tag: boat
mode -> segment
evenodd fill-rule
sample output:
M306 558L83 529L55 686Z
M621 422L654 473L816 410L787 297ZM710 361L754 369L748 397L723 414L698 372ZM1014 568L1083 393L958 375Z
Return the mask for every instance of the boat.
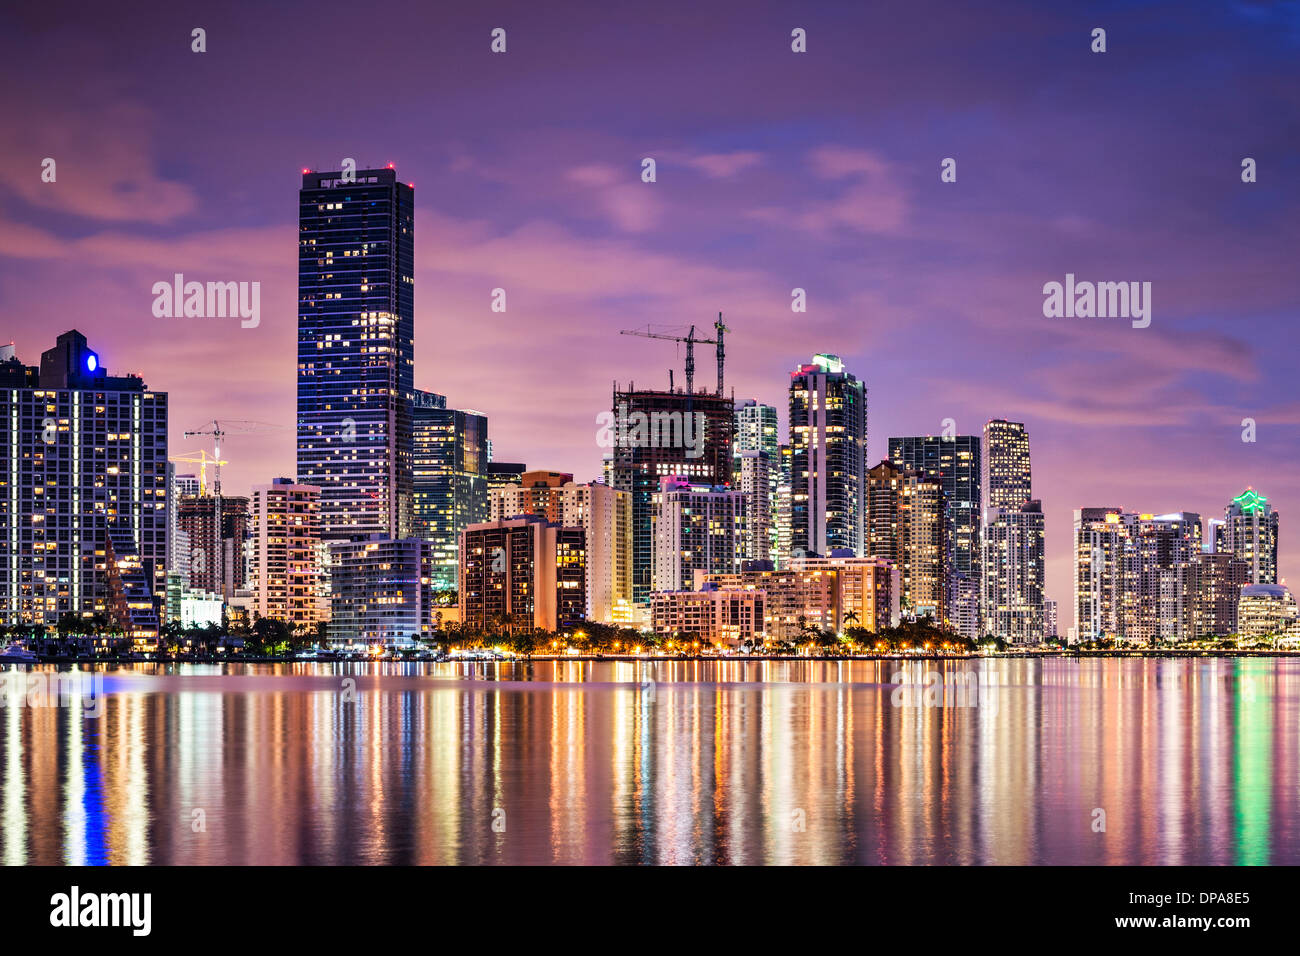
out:
M22 646L12 643L0 648L0 664L7 663L35 663L39 660L36 655Z

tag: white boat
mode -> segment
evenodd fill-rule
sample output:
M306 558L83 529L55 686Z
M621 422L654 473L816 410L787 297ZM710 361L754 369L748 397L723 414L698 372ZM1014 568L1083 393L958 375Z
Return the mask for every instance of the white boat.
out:
M7 663L36 663L38 659L35 654L20 645L13 644L9 644L0 649L0 664Z

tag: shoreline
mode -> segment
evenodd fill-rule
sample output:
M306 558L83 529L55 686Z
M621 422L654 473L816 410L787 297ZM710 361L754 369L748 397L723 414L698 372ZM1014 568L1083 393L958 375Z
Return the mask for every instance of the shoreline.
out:
M549 662L672 662L694 663L765 662L849 662L933 660L938 661L972 661L1001 659L1211 658L1300 658L1300 650L1242 649L1172 649L1053 650L1049 651L1019 650L970 654L936 653L905 653L814 655L766 655L750 654L693 656L665 654L537 654L530 656L467 656L455 658L345 657L321 656L303 657L289 656L245 657L241 656L161 657L102 656L94 658L38 655L36 662L0 659L0 665L71 664L92 666L106 664L372 664L419 664L428 665L470 663L521 664Z

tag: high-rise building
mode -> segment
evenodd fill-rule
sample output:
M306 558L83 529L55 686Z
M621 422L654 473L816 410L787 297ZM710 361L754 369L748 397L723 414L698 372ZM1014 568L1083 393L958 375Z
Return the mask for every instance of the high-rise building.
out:
M525 515L502 520L471 525L462 533L458 595L461 623L495 633L534 630L556 631L582 624L585 615L586 535L584 528L560 526L535 515Z
M321 488L321 534L326 541L376 534L402 539L412 532L411 406L413 401L413 285L414 281L413 188L398 181L392 168L334 172L304 171L299 199L298 388L297 395L297 481Z
M217 529L218 497L211 495L184 497L178 502L178 529L188 536L190 549L189 589L214 595L228 603L246 583L247 571L245 546L250 528L250 500L243 496L223 496L219 499L220 513L220 533Z
M982 508L981 439L977 436L948 436L893 437L889 439L889 459L895 465L938 480L943 490L948 554L950 622L965 637L975 639L980 634L979 609L981 595L980 558L980 535Z
M1038 643L1044 638L1044 516L1039 501L1031 500L1014 509L992 508L987 510L983 534L982 578L983 594L981 616L984 632L1012 643Z
M507 485L519 483L523 474L528 470L524 463L500 462L489 459L487 466L487 485L489 492Z
M576 484L569 473L533 471L524 473L519 484L502 486L491 493L491 522L526 515L537 515L562 527L581 527L585 530L586 570L586 620L603 623L616 623L616 611L630 603L632 566L631 535L631 502L628 494L598 483Z
M943 488L953 571L978 580L979 562L979 526L982 507L981 478L981 442L978 436L965 435L950 437L890 437L889 442L889 458L893 464L938 480Z
M1016 511L1033 497L1029 438L1024 424L994 418L984 426L982 488L985 508Z
M746 557L755 560L769 560L775 564L779 560L778 523L779 483L781 478L777 408L749 399L736 406L736 428L733 482L746 494L748 529Z
M774 520L773 460L761 451L747 450L736 453L733 481L743 496L745 507L745 536L742 545L744 557L751 560L776 561L776 530Z
M778 480L775 505L776 535L776 551L775 568L788 568L793 546L792 509L792 464L793 458L790 444L781 444L778 448Z
M1249 565L1231 553L1198 551L1189 560L1178 563L1160 573L1160 628L1153 636L1141 635L1149 640L1183 640L1227 637L1237 631L1239 602L1243 587L1248 583Z
M0 439L0 621L9 625L55 625L64 613L83 618L104 613L128 635L147 641L156 636L165 598L168 557L168 394L148 390L139 376L110 376L84 336L73 329L58 336L54 347L41 354L40 366L23 366L9 345L0 354L0 389L3 399Z
M412 412L413 534L433 544L433 575L435 589L452 589L456 586L459 533L468 525L485 521L489 516L487 443L488 419L480 413L446 408L445 397L417 390Z
M654 523L655 544L654 591L678 591L690 588L696 571L719 573L739 571L745 558L747 504L743 493L723 486L694 483L683 476L667 476L662 479Z
M865 555L884 558L899 569L902 583L901 606L904 614L911 617L930 616L936 623L948 623L949 611L946 595L946 523L944 518L942 488L937 480L883 461L868 471Z
M432 547L427 541L414 538L395 540L377 534L330 545L331 617L327 631L331 644L381 644L387 646L408 646L432 630L436 609L431 579Z
M1202 553L1200 516L1186 511L1161 515L1127 513L1118 508L1088 508L1075 511L1075 576L1076 632L1079 641L1110 640L1144 643L1180 638L1188 628L1187 581L1195 585L1192 590L1214 586L1219 569L1215 555ZM1203 558L1207 562L1185 573L1182 585L1175 582L1176 574ZM1205 601L1220 601L1217 592ZM1207 610L1197 620L1210 620Z
M311 628L320 620L319 593L320 568L318 564L320 543L319 512L320 489L315 486L300 485L287 478L276 478L269 484L253 486L251 500L251 525L248 585L253 594L252 609L258 616L282 621L294 627Z
M731 485L735 420L732 398L699 390L691 396L682 388L667 391L639 390L630 385L625 391L614 386L611 429L611 456L608 479L611 486L631 495L633 539L633 602L648 605L653 585L655 547L653 522L661 478L681 475L694 482L711 485Z
M1272 508L1267 498L1248 487L1243 493L1233 499L1225 509L1225 520L1215 528L1215 550L1230 552L1246 562L1250 570L1250 584L1277 584L1278 558L1279 516Z
M1045 599L1043 603L1044 605L1044 636L1049 639L1054 639L1059 638L1058 606L1056 601L1049 599Z
M829 554L831 550L848 549L857 555L864 555L864 526L866 514L866 456L868 429L867 393L865 384L847 371L837 355L818 354L808 363L791 372L789 438L791 453L791 544L793 556Z
M1044 538L1045 526L1041 505L1032 498L1032 476L1029 438L1024 424L995 418L986 423L983 438L981 491L984 499L981 552L981 625L985 633L1016 643L1036 643L1044 638L1043 596L1045 584Z

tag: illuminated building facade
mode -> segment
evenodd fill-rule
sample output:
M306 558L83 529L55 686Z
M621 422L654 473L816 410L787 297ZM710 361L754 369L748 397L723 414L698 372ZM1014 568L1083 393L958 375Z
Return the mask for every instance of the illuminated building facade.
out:
M331 644L380 644L388 647L407 646L432 630L435 607L431 576L433 551L428 542L415 538L396 540L377 534L367 538L331 544L331 617L327 632Z
M942 488L938 481L883 461L868 471L865 555L886 559L899 569L902 582L902 612L909 617L930 617L937 623L949 623L949 610L946 598L947 572L946 522L944 517Z
M9 345L0 350L0 412L5 419L0 434L0 622L54 627L63 614L85 617L104 613L129 635L147 642L156 636L164 603L168 553L167 394L149 391L137 376L109 376L84 336L74 330L58 335L55 346L42 354L39 366L23 366Z
M1024 424L995 419L985 423L982 453L983 472L981 485L985 503L988 508L1016 511L1032 498L1032 477L1029 438Z
M1278 584L1247 584L1241 588L1239 599L1237 634L1243 640L1256 640L1290 634L1300 614L1297 609L1297 601L1286 586Z
M771 640L800 641L806 638L805 625L841 633L848 627L859 627L874 632L899 621L899 572L885 559L835 555L827 557L805 557L792 559L790 568L777 570L750 570L721 574L695 574L695 592L711 584L724 591L755 590L765 594L763 634Z
M789 392L789 441L791 452L791 556L824 555L838 549L848 549L858 556L864 554L866 506L866 455L868 431L867 394L865 384L847 371L836 355L817 354L812 362L792 371Z
M987 510L983 536L982 574L983 590L981 617L985 633L1012 643L1039 643L1045 635L1043 584L1045 575L1044 518L1040 502L1031 499L1015 509L991 508Z
M749 399L736 406L735 454L733 464L734 482L746 496L748 531L745 557L756 560L770 560L775 564L779 562L778 522L779 488L781 476L777 408Z
M654 587L656 591L678 591L690 586L696 571L707 573L739 571L744 560L747 535L747 503L743 493L726 487L694 483L682 476L669 476L662 479L654 523L655 548Z
M459 533L468 525L489 520L487 440L489 420L478 412L445 408L445 397L418 390L413 406L412 445L414 535L433 544L435 588L452 589L456 588Z
M294 627L310 628L320 619L318 598L320 582L319 553L320 542L319 513L320 489L315 486L300 485L287 478L277 478L271 484L253 486L251 500L251 527L248 572L248 585L253 594L252 609L258 616L283 621Z
M299 196L299 261L297 417L297 480L321 488L321 534L326 541L378 534L400 539L412 533L411 406L413 399L413 285L414 281L413 188L397 181L393 169L360 169L352 176L339 172L304 171Z
M895 466L916 472L939 482L943 490L948 553L949 591L951 605L950 620L962 635L973 639L979 637L979 626L982 493L981 440L979 436L959 435L951 437L937 436L890 437L888 445L889 459Z
M586 534L584 528L560 526L535 515L527 515L471 525L461 535L458 599L461 623L494 633L526 631L535 628L552 632L579 625L585 620Z
M585 529L587 620L604 623L619 623L619 610L626 607L631 600L632 552L631 500L628 494L598 483L576 484L568 473L533 471L524 473L519 484L505 486L492 491L490 520L495 521L522 515L538 515L559 526L580 527Z
M662 641L704 642L735 647L746 641L761 642L765 624L765 592L753 589L726 590L707 585L703 590L654 592L652 607L652 629Z
M633 603L648 605L654 584L655 552L654 517L661 479L671 476L684 476L691 481L711 485L732 484L734 409L732 399L700 390L689 396L683 388L667 391L637 390L633 385L624 390L614 387L608 484L630 495L632 511L633 547Z
M1279 515L1272 508L1267 499L1252 488L1248 488L1229 503L1225 510L1225 519L1215 527L1215 550L1231 552L1247 563L1250 570L1250 584L1278 584L1278 557Z

